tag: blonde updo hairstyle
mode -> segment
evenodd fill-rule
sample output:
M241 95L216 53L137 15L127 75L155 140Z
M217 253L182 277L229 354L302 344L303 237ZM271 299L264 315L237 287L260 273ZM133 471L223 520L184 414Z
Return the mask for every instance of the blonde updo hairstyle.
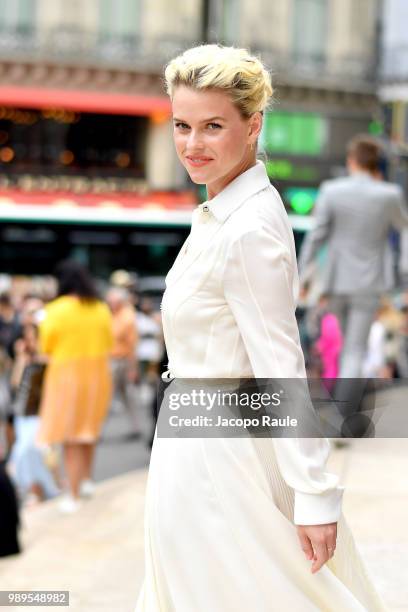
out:
M187 50L169 62L165 69L165 80L167 93L172 100L176 88L181 85L199 90L214 89L222 90L229 94L233 103L239 111L242 117L248 118L255 112L264 112L273 93L270 75L258 58L249 54L247 50L242 48L228 47L216 44L196 46Z

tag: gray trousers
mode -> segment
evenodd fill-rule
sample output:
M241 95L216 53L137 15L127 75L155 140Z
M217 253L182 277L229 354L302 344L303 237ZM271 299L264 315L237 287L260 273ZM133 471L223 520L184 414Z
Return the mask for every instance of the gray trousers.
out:
M371 325L379 305L380 298L380 294L368 294L340 295L330 296L330 309L338 317L341 327L343 335L343 346L339 377L342 378L358 378L362 376L362 367L367 348L367 343Z
M113 402L119 402L122 408L126 411L130 424L130 433L134 433L139 431L139 412L136 397L136 391L134 386L128 380L129 361L125 358L111 358L111 366L113 385Z
M356 295L331 295L330 309L339 319L343 334L343 349L341 359L340 374L335 386L334 397L337 409L342 417L340 429L342 438L372 436L375 429L373 425L370 412L373 408L370 393L371 381L362 378L362 367L367 348L367 342L371 326L380 301L380 295L376 294Z

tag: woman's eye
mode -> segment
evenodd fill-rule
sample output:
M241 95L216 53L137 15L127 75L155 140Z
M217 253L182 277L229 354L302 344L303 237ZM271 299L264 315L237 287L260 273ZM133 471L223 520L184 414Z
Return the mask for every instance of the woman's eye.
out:
M212 122L207 125L211 127L211 130L216 129L221 129L222 127L221 125L217 123Z
M182 122L177 122L175 123L175 127L176 127L180 129L185 129L189 127L188 125Z

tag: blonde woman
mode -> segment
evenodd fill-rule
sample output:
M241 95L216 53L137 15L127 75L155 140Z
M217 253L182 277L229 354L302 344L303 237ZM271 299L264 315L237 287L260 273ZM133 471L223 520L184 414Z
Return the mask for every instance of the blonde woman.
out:
M327 439L260 439L206 438L168 439L155 433L148 479L145 515L145 577L135 612L263 612L288 609L298 612L323 610L337 612L384 610L366 574L341 513L342 490L336 476L325 470L330 447ZM271 79L261 62L243 49L209 45L189 49L169 63L164 74L172 103L175 145L179 159L195 183L206 185L208 200L193 212L192 230L168 275L162 305L164 333L169 359L169 375L178 378L306 378L295 315L298 281L293 234L279 194L270 183L264 164L256 159L257 140L261 130L264 111L272 94Z

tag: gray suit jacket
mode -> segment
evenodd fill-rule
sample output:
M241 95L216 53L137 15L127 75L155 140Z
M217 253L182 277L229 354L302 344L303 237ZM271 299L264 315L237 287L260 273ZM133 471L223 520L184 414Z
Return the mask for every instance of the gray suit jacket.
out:
M298 263L301 282L305 280L306 269L324 242L328 247L328 257L324 272L323 291L333 294L380 293L388 290L394 285L391 250L388 238L391 227L399 231L408 227L408 211L405 204L402 189L396 185L376 180L363 172L346 177L330 180L322 184L315 207L314 213L316 224L305 239Z

